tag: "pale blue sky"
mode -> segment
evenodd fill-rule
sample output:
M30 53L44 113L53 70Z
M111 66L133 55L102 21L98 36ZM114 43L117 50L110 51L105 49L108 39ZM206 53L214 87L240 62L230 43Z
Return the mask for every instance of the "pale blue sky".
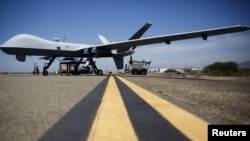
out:
M31 34L47 39L51 40L55 37L61 38L67 35L67 42L73 42L91 44L101 44L96 34L102 34L111 41L121 41L126 40L145 23L150 21L153 25L143 37L146 37L178 33L242 24L250 25L250 0L244 0L185 0L104 0L52 0L0 0L0 44L4 43L8 39L16 34L24 33ZM160 44L156 44L143 47L139 47L135 50L134 59L139 59L152 60L152 67L183 68L184 66L191 65L195 67L203 67L208 64L217 61L232 61L241 62L250 60L250 31L218 36L208 38L208 42L200 39L196 39L173 42L171 45ZM38 63L41 69L45 61L37 59L39 57L27 57L27 61L23 63L17 61L14 56L7 55L0 51L0 71L32 71L33 65L33 60ZM104 59L100 58L96 60L98 66L103 69L115 70L115 66L112 58ZM49 71L55 71L58 67L58 61L54 62ZM125 57L126 64L129 57Z

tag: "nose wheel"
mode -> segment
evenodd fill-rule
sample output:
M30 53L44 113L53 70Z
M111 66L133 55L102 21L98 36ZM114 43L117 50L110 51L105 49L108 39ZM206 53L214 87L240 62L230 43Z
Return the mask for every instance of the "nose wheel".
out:
M45 63L45 66L43 68L43 75L46 76L48 75L48 71L47 70L51 65L55 59L55 57L51 57L53 58L49 58L49 63Z
M44 70L43 73L44 76L47 76L48 75L48 71L46 70Z

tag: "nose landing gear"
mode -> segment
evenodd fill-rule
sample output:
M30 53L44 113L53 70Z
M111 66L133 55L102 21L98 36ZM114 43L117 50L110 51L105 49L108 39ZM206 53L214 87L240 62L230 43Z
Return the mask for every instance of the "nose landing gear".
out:
M51 65L55 59L57 57L53 57L48 59L49 61L49 63L45 63L45 66L43 68L43 75L46 76L48 75L48 71L47 70Z

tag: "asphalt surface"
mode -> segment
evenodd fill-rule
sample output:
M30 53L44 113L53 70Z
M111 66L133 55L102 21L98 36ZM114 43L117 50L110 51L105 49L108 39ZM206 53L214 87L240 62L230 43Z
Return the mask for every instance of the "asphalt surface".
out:
M135 130L139 140L144 141L162 141L169 140L174 141L189 140L185 136L166 120L155 110L147 103L145 101L135 94L136 93L118 79L116 77L116 81L126 107L131 121Z
M153 140L162 141L189 140L194 132L191 125L197 121L198 126L200 121L188 113L183 111L177 107L177 108L151 93L143 92L143 89L129 86L129 84L116 77L96 76L50 76L46 77L42 76L13 76L1 75L0 80L0 140L17 141L21 140L30 141L36 140L43 141L66 141L71 140L78 141L95 139L96 133L94 128L103 127L104 135L99 136L99 138L115 140L120 138L115 138L111 137L113 131L123 135L122 129L124 124L131 124L132 130L136 133L132 140L149 141ZM188 120L193 121L188 127L185 127L185 114ZM121 115L122 111L117 110L116 106L123 109L123 115ZM100 119L105 119L106 121L100 125ZM121 101L111 101L116 99L121 97ZM182 119L178 116L175 121L175 115L180 114ZM116 128L107 128L112 130L105 130L107 126ZM134 91L142 91L141 95ZM147 95L151 95L151 98L146 98ZM118 121L114 126L113 121ZM163 107L171 107L169 110ZM173 114L169 111L173 110ZM112 105L112 108L107 108ZM94 122L96 127L93 127ZM90 133L92 138L89 138ZM169 115L173 117L168 118ZM130 138L128 135L127 140ZM113 81L110 81L111 77ZM127 114L128 116L123 116Z
M84 76L80 77L76 76L50 76L46 77L42 76L0 76L0 141L18 141L51 140L55 141L60 140L82 140L86 139L90 127L99 103L102 97L102 91L104 91L106 83L106 77L96 76Z
M205 120L211 124L250 124L250 77L220 77L186 78L167 78L159 74L160 75L136 76L123 76L128 80L161 97L196 115L201 118Z

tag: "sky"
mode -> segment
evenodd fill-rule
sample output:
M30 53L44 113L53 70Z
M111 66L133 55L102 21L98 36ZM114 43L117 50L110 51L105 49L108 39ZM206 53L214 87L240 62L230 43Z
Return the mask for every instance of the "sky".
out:
M23 33L30 34L46 39L51 40L55 37L62 38L66 35L66 42L89 44L97 45L102 43L97 37L98 33L102 35L112 42L124 41L131 37L141 26L148 22L152 24L151 28L145 33L144 38L154 36L180 33L222 27L236 25L250 25L250 0L150 0L61 0L0 0L0 44L2 44L14 35ZM209 36L207 41L198 38L194 39L171 42L171 44L167 45L163 43L137 47L133 55L133 59L140 60L152 61L151 68L173 68L196 67L203 67L217 61L230 61L239 62L250 61L250 31L243 32L210 37ZM33 71L33 65L36 61L41 70L45 61L38 59L40 57L31 57L27 56L26 62L18 62L14 55L8 55L0 51L0 71L17 72L28 72ZM108 69L112 71L116 70L114 62L112 58L99 58L95 60L98 67L104 70ZM48 71L52 71L58 70L59 61L56 59ZM126 57L124 63L128 63L129 57Z

